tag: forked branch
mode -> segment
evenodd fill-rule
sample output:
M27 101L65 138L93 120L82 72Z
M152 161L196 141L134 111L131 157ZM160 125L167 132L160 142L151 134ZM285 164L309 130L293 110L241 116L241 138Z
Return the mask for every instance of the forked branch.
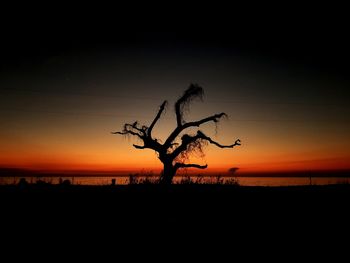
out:
M203 132L199 131L196 132L198 133L194 136L191 136L186 134L181 138L182 142L171 154L172 157L175 158L181 153L187 150L189 145L192 143L196 142L198 140L205 140L212 144L216 145L217 147L224 148L233 148L233 147L241 145L241 143L240 139L237 139L233 144L229 145L223 145L215 141L209 137L204 134Z
M115 134L126 135L130 135L137 136L142 139L142 135L141 135L138 133L131 130L125 130L121 132L111 132L111 134Z
M213 140L200 131L198 131L197 134L197 136L201 139L207 140L208 142L217 146L217 147L224 148L233 148L235 146L240 146L241 144L241 143L240 139L237 139L233 144L229 145L223 145Z
M181 132L188 128L193 127L198 127L203 124L208 122L212 122L216 123L219 122L222 117L227 116L226 113L219 113L202 119L198 121L189 122L184 124L180 126L177 126L173 132L169 136L164 144L164 146L165 144L168 148L171 144Z

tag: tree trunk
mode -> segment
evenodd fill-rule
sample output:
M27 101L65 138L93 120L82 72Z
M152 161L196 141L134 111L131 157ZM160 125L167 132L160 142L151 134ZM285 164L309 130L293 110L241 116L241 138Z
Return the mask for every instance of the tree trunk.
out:
M160 183L163 184L171 184L174 176L175 176L176 172L176 170L172 163L164 163L163 162L164 166L160 179Z

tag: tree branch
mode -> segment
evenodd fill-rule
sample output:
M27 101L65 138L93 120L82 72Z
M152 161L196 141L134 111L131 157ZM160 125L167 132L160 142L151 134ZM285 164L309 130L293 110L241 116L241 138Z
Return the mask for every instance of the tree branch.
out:
M215 123L219 122L219 121L223 116L227 116L227 114L225 113L219 113L202 119L198 121L190 122L184 124L180 126L177 126L167 139L164 144L168 148L171 144L182 131L188 128L193 127L198 127L203 124L208 122L212 121Z
M182 125L182 115L180 109L180 103L177 102L175 105L175 109L176 117L177 125L178 127Z
M233 144L229 145L223 145L213 140L200 131L199 132L198 130L197 135L200 139L203 139L208 141L212 144L216 145L217 147L224 148L233 148L235 146L240 146L241 144L241 143L240 139L237 139Z
M137 149L148 149L146 148L152 149L158 152L162 152L162 145L156 140L158 139L153 139L147 135L147 133L148 127L143 125L140 129L138 122L134 122L133 124L125 123L123 129L120 133L119 131L115 132L111 132L112 134L131 135L139 137L143 142L143 146L134 144L132 145Z
M240 139L237 139L233 144L229 145L223 145L213 140L202 132L201 131L197 131L197 133L195 136L191 136L186 134L181 137L182 142L171 154L172 157L175 158L181 153L187 150L188 145L200 139L205 140L206 140L210 143L216 145L217 147L224 148L234 148L232 147L241 145L241 143Z
M140 134L130 130L125 130L127 131L117 132L111 132L111 134L115 134L126 135L131 134L129 135L137 136L142 139L142 136Z
M142 128L140 128L138 127L138 123L137 121L132 124L126 123L125 123L122 131L120 132L110 132L113 134L130 135L137 136L141 139L143 140L145 138L146 134L147 126L142 126Z
M205 169L209 166L208 165L204 165L192 164L176 163L175 165L175 169L184 168L190 168Z
M147 147L133 144L133 146L137 149L144 149Z
M142 128L140 128L138 127L138 123L136 120L133 124L128 124L127 122L124 126L124 130L127 130L127 127L131 127L131 129L134 129L140 132L141 134L146 135L147 126L142 126Z
M198 127L203 124L208 122L213 121L215 123L219 122L219 121L223 116L227 116L227 114L225 113L219 113L200 120L198 121L190 122L186 123L183 125L183 129L185 129L191 127Z
M160 107L158 112L155 118L148 129L147 133L149 137L152 137L151 134L154 127L156 123L159 119L161 115L164 110L167 103L167 101L165 100Z

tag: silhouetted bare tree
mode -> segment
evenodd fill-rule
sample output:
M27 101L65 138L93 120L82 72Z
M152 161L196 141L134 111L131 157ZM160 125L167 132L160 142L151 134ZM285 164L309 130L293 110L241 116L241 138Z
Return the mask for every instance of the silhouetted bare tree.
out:
M122 132L112 132L112 134L130 135L139 138L143 143L143 145L132 144L137 149L152 149L158 153L158 157L164 166L160 179L160 183L171 184L174 176L179 168L194 168L203 169L207 168L207 165L203 165L188 163L184 162L189 159L189 156L196 152L202 153L203 146L207 145L209 143L221 148L232 148L241 144L239 138L232 145L223 145L215 141L198 129L195 135L185 134L182 135L180 144L176 142L177 137L187 129L192 128L199 127L203 124L210 122L218 123L221 118L228 115L224 113L215 114L197 121L186 122L184 119L185 113L188 111L190 103L196 99L203 99L204 92L202 87L192 83L185 91L181 97L175 102L175 109L177 125L175 129L173 130L164 143L160 143L158 139L152 137L152 130L164 111L168 101L164 101L160 106L159 111L149 127L144 125L141 126L137 121L131 124L125 123Z

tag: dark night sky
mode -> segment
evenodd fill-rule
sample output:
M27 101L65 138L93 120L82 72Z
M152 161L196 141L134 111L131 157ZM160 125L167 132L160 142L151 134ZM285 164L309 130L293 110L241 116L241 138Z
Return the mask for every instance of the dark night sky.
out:
M245 150L234 154L224 153L225 164L216 161L217 152L208 153L208 163L213 162L215 167L229 167L236 162L243 167L258 169L260 163L270 163L274 160L289 164L286 169L293 169L293 162L299 162L295 169L301 169L300 162L310 162L310 169L345 168L350 158L348 134L349 130L349 41L347 37L347 19L342 12L329 7L319 8L315 6L304 8L277 7L276 11L264 12L230 7L210 8L205 12L186 8L180 12L175 9L159 12L134 11L130 13L119 7L108 13L98 10L97 14L81 10L77 11L64 8L43 12L21 11L4 18L5 28L2 34L0 60L1 121L6 125L2 130L1 165L26 165L38 158L38 164L59 164L65 151L78 161L85 158L101 165L117 167L121 152L113 152L112 146L116 139L108 137L107 131L119 128L124 121L131 121L142 112L145 121L152 117L157 106L164 98L175 99L190 82L197 82L205 87L208 105L194 107L194 116L201 116L223 110L228 112L232 118L230 124L224 124L222 138L228 140L237 136L242 138L247 142ZM19 155L31 155L27 147L35 147L33 157L21 163ZM72 120L72 115L77 113L87 116ZM125 150L129 142L117 141ZM131 151L129 156L144 157ZM83 133L80 143L75 141ZM271 147L271 151L266 153L266 147ZM49 114L66 115L53 117ZM169 128L170 120L165 119ZM96 142L90 143L97 136ZM153 162L146 165L152 167ZM113 114L120 117L112 118Z

